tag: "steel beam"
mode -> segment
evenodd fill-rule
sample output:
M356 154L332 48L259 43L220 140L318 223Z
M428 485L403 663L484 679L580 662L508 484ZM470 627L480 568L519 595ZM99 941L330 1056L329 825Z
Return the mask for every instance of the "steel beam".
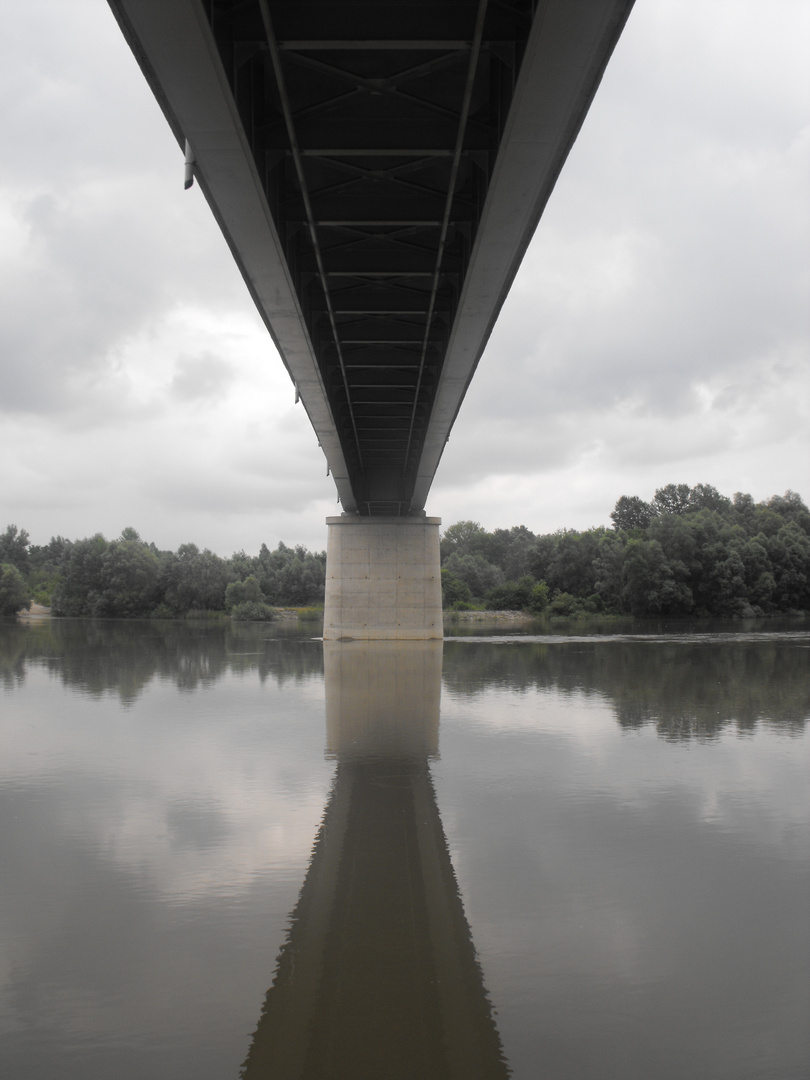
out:
M506 295L632 7L632 0L386 0L343 0L339 3L267 0L108 0L181 146L189 146L189 168L206 197L311 420L346 512L407 514L421 512L453 424ZM370 438L368 406L374 403L376 424L395 424L399 433L380 465L380 437ZM412 373L413 383L391 382L393 368ZM353 39L354 27L362 26L368 37ZM360 367L364 372L362 384L350 376Z

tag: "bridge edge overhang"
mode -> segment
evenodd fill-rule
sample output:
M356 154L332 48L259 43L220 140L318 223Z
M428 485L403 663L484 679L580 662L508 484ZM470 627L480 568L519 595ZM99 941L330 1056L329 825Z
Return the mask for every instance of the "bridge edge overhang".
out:
M287 269L284 255L210 29L196 0L108 0L109 6L181 149L188 141L194 161L194 175L240 271L247 288L298 394L321 447L344 510L352 512L358 508L331 408L301 307ZM172 26L181 25L187 32L171 34ZM179 53L174 43L183 40L183 53ZM206 101L206 110L199 109L200 96Z
M450 339L419 464L410 510L423 509L451 430L504 303L567 158L580 131L613 52L632 9L635 0L586 0L572 5L569 0L547 0L535 18L471 257ZM581 52L578 65L570 64L559 44L576 26L584 36L575 39ZM565 92L546 98L550 81L566 67L569 81Z

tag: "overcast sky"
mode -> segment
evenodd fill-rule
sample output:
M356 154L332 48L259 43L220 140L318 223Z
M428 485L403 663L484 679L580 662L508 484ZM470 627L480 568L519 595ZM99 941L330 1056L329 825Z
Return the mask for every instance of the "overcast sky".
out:
M726 494L746 490L759 500L791 488L810 500L810 5L801 0L638 0L502 314L450 439L426 508L448 524L469 517L490 528L524 524L536 532L604 524L621 494L649 497L666 482L710 483ZM197 186L184 193L181 154L104 0L0 0L0 529L13 522L44 544L52 535L116 537L127 524L165 549L190 540L225 555L283 541L325 547L325 516L339 511L321 450Z

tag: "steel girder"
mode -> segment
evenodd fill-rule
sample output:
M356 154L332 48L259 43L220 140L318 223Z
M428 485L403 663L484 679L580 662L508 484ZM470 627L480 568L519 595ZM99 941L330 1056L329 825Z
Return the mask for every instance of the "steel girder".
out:
M246 0L110 0L111 6L181 145L188 145L193 168L299 393L326 455L344 510L397 516L421 511L455 417L506 294L632 6L632 0Z

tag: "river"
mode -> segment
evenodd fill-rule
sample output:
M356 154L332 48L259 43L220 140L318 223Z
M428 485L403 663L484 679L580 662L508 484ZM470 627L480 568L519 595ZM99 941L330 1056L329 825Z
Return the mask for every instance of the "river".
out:
M810 1073L810 638L805 623L682 627L547 627L532 634L450 626L444 645L323 644L317 624L242 625L70 620L0 621L0 1076L15 1080L187 1080L473 1078L644 1080L805 1080Z

